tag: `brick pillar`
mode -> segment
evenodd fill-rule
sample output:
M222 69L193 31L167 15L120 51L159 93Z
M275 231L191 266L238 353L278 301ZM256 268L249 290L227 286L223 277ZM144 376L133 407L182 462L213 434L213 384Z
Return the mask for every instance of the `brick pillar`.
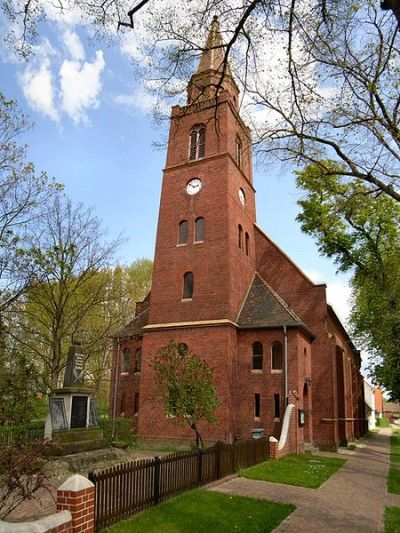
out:
M270 458L272 459L276 459L278 455L278 441L275 437L271 436L269 437L270 449Z
M57 491L57 511L69 510L72 516L72 533L94 533L94 508L95 488L92 482L80 475L74 475L62 484Z

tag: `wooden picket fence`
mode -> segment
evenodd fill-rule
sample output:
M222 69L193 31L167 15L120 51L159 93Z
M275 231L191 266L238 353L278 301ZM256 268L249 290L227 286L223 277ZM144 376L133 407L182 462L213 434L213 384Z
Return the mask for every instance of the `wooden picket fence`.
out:
M269 442L265 437L260 439L240 441L233 444L218 443L212 447L198 451L186 451L152 459L124 463L102 470L89 472L89 478L95 485L95 530L99 531L103 528L139 512L180 493L222 478L235 473L241 468L245 468L267 460L269 456Z

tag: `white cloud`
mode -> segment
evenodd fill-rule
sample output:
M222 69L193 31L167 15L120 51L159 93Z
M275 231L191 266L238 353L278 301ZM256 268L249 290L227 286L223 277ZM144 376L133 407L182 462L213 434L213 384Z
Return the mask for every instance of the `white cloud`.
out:
M77 123L82 122L88 124L88 119L86 110L92 108L97 108L99 104L99 95L102 86L101 81L101 74L105 66L105 63L102 50L97 50L95 59L92 63L88 62L64 60L60 69L60 84L61 90L60 94L62 109Z
M346 326L350 313L350 306L351 288L347 285L337 282L331 282L327 284L327 301L334 309L334 310L343 324Z
M326 291L327 303L331 305L338 316L342 323L346 326L350 313L350 306L351 288L347 283L335 280L336 281L327 281L326 276L321 272L315 269L303 269L303 271L315 284L326 283L327 287Z
M81 41L76 33L70 30L66 30L63 35L63 41L69 52L73 60L78 61L83 61L85 58L85 53L84 48Z
M326 278L323 273L320 272L314 269L303 269L304 274L311 279L314 283L318 284L319 283L323 283Z
M47 116L53 120L58 122L59 116L54 102L55 94L54 96L53 77L51 70L51 63L49 58L44 58L37 68L31 67L27 67L21 75L19 79L26 99L30 106L37 111Z
M131 94L125 94L116 96L115 101L125 107L132 108L140 111L146 113L152 112L157 102L156 98L150 94L145 92L144 89L141 88L136 90Z
M43 3L43 8L47 18L52 21L56 23L60 26L75 26L79 24L81 25L85 24L86 20L82 13L81 9L77 5L69 6L63 5L62 13L58 6L54 3L48 2Z

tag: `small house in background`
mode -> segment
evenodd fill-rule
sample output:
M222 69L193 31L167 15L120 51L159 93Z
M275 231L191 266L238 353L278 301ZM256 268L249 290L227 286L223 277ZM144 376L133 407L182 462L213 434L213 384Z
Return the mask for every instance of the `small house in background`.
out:
M383 397L381 389L377 388L374 388L373 394L374 392L375 406L375 415L376 419L381 418L384 416Z
M375 388L371 385L364 379L364 387L365 409L365 415L368 422L368 430L376 429L376 409L375 396L374 391L375 393Z
M384 412L384 416L388 419L390 423L393 423L400 418L400 406L399 402L389 402L384 400L383 403Z

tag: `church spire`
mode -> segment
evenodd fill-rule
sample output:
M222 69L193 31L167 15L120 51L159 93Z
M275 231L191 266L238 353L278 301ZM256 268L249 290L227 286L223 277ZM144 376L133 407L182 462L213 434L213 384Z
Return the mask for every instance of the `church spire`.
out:
M196 101L207 99L213 97L218 87L218 92L227 91L235 98L238 96L239 91L233 78L229 62L225 62L225 58L226 46L221 35L218 17L214 16L201 58L196 72L192 77L188 86L188 103L190 104Z
M220 28L217 16L215 15L211 24L210 31L205 46L205 48L202 54L198 68L196 73L198 74L210 70L222 72L224 64L226 46L223 40L220 32ZM228 76L232 74L228 62L225 68L225 72Z

